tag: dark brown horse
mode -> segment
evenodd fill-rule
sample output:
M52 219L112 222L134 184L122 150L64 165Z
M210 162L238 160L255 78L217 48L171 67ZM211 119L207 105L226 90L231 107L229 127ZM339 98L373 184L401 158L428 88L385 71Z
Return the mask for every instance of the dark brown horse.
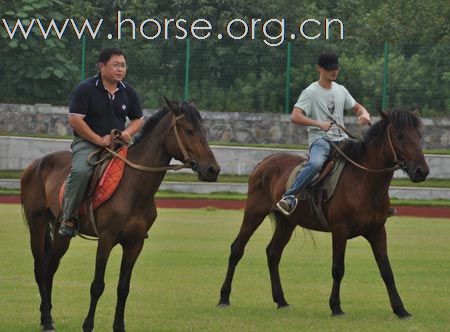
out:
M344 168L334 194L324 208L332 235L332 270L333 284L329 304L333 315L343 314L340 303L340 284L344 274L344 258L347 240L361 235L367 239L371 246L382 277L387 289L393 312L401 318L411 316L405 309L396 288L387 253L386 233L385 224L390 204L388 190L394 171L390 169L383 172L369 172L347 163ZM238 236L232 244L227 273L220 294L219 307L225 307L230 305L231 284L236 266L243 255L245 246L252 235L268 214L273 213L275 221L275 232L266 250L271 281L273 301L281 308L288 306L282 289L278 267L283 249L288 242L294 229L298 225L311 230L328 231L310 210L309 204L300 204L289 218L277 211L275 205L284 193L287 180L291 172L304 158L281 153L269 156L259 163L252 173L249 180L247 201L242 224ZM420 143L420 121L414 113L406 111L397 111L386 113L380 111L382 119L370 128L363 141L348 143L343 152L364 166L371 169L382 169L391 168L397 162L414 182L424 181L430 170L424 158Z
M95 276L90 289L91 298L89 311L83 325L83 331L92 331L94 326L94 316L98 300L104 289L104 278L106 265L112 248L118 243L123 247L123 253L117 292L117 303L113 327L114 331L125 331L124 320L125 301L128 295L131 275L135 263L141 251L147 231L151 227L157 216L154 197L165 175L166 171L148 172L126 167L120 183L112 197L94 212L98 231L98 242L95 271ZM58 235L60 208L58 202L58 191L70 170L71 156L70 152L56 152L33 162L24 172L21 179L21 191L24 213L29 226L34 265L35 278L38 285L41 298L41 323L45 331L54 331L51 313L52 306L51 295L53 278L62 257L69 247L70 238ZM169 165L171 157L190 164L202 181L216 181L220 168L207 142L205 128L200 115L193 104L185 102L179 105L173 102L166 101L168 106L151 117L144 126L140 137L129 150L128 159L137 164L159 167ZM85 216L80 221L80 233L94 236L95 232Z

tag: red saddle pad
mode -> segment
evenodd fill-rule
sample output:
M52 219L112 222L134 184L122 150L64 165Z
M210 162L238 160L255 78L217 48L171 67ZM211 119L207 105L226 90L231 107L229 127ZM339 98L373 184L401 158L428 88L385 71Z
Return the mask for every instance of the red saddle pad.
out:
M94 210L110 198L115 191L122 177L125 165L124 161L115 156L108 164L95 189L93 195L92 202L92 206ZM59 199L60 207L62 207L63 198L67 180L66 180L61 187L59 195ZM128 151L128 147L124 147L117 153L120 155L125 158L126 158ZM83 202L80 209L79 214L85 214L84 204Z

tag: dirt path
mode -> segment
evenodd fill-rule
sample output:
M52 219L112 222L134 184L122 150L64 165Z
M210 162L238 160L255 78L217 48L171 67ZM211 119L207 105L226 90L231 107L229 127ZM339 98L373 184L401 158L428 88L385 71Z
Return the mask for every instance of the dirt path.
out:
M166 208L206 208L208 207L220 209L234 209L232 210L244 209L245 205L245 201L241 200L224 200L192 199L156 199L157 207ZM437 207L415 206L399 206L396 207L398 211L397 216L411 216L437 218L450 218L450 207ZM17 196L0 196L0 204L20 204L20 198Z

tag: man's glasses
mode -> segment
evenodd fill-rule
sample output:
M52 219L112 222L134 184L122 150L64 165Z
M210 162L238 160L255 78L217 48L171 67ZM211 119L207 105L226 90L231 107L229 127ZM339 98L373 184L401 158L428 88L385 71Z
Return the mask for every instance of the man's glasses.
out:
M111 66L112 68L117 69L121 68L122 69L127 69L127 67L128 67L126 63L112 63Z

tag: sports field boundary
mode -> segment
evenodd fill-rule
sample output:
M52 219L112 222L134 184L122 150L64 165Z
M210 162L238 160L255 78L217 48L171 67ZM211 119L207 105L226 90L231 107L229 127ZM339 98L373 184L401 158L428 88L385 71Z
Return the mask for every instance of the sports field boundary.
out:
M156 198L156 206L159 208L169 208L192 209L203 208L233 210L240 210L245 208L246 200L231 200L209 199L180 199ZM450 218L450 207L415 206L394 206L397 210L397 216L409 216L433 218ZM0 204L20 204L20 197L15 195L9 195L1 196L0 194Z

